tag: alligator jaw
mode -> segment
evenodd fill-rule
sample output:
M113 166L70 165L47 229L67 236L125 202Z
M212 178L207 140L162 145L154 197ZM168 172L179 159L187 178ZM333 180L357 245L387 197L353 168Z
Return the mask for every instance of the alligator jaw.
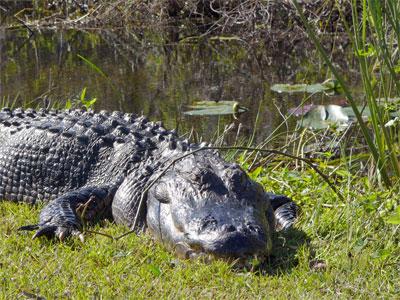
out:
M207 262L211 260L211 255L209 255L202 249L197 249L197 250L191 247L191 246L184 242L178 242L175 246L175 252L179 258L184 259L201 259Z
M184 242L179 242L175 244L175 252L178 258L182 259L186 259L194 261L200 261L207 264L218 259L222 259L230 263L232 267L239 270L244 269L250 270L254 270L254 261L263 262L267 259L267 255L248 255L250 256L236 258L232 257L221 257L211 253L207 253L204 249L202 249L195 247L199 249L195 249L188 244Z

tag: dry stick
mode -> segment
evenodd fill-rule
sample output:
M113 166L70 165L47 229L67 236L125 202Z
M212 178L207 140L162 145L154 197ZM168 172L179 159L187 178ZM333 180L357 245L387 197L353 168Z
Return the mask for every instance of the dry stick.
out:
M281 151L270 149L262 149L250 147L232 146L234 147L204 147L194 150L183 155L173 160L144 190L141 195L140 201L138 207L133 224L131 230L115 238L116 241L136 231L136 227L138 222L139 217L144 207L144 198L149 189L165 174L167 170L177 162L188 156L204 150L234 150L253 151L264 152L274 154L282 155L290 158L295 159L302 161L308 165L324 179L324 180L339 198L344 202L344 198L325 174L323 173L308 159L292 155Z
M100 232L89 230L87 230L86 222L85 217L87 209L90 203L94 200L93 196L89 198L89 199L86 203L79 205L76 211L80 216L82 222L83 228L83 232L101 235L109 238L113 240L114 240L114 237L108 234ZM83 210L81 214L80 211L83 206Z
M77 207L76 212L80 214L80 218L82 222L83 228L84 232L86 228L86 223L85 218L86 212L89 205L94 199L95 198L91 197L83 204L81 204ZM80 211L82 209L83 207L83 210L81 214Z
M86 230L83 232L87 233L96 234L104 236L111 239L111 240L115 240L115 238L111 235L97 231L90 230Z
M34 35L34 34L33 30L29 27L25 21L18 17L18 14L22 13L21 12L25 10L25 9L22 10L13 15L13 19L14 17L18 22L22 24L22 26L26 28L30 33L30 35L28 39L33 35Z

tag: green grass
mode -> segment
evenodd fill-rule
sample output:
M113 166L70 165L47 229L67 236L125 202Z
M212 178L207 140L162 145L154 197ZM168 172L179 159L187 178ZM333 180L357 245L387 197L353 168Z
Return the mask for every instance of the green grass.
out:
M397 203L386 199L395 199L396 191L378 191L368 186L368 179L350 177L344 172L335 180L346 199L347 203L340 203L325 183L313 171L294 171L282 166L276 170L268 170L267 177L263 172L256 178L270 190L288 193L302 206L302 214L295 229L286 234L280 234L275 237L274 255L256 271L235 270L226 262L218 261L208 264L197 261L178 260L175 256L146 234L140 236L130 235L117 242L99 235L87 235L85 244L73 239L64 243L42 240L31 240L31 233L17 232L18 226L36 223L40 208L7 202L0 202L0 298L5 299L14 299L19 296L35 295L50 298L87 298L92 297L115 298L210 298L243 299L272 297L277 299L298 298L396 298L400 294L399 271L400 266L399 225L385 224L385 217ZM106 222L93 228L115 236L125 232L126 228ZM321 261L322 269L314 267L316 259Z

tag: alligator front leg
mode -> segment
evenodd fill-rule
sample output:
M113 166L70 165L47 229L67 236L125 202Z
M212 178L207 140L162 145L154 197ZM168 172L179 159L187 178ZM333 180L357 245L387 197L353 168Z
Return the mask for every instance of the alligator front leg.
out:
M275 222L275 231L285 230L291 227L295 222L298 216L299 212L299 207L289 198L283 195L279 195L267 192L266 192L271 204L273 211ZM269 218L272 219L274 218Z
M51 238L55 236L62 240L69 236L78 236L82 240L83 238L82 231L84 224L89 223L104 217L110 213L111 203L115 193L115 188L105 187L85 187L74 191L68 192L52 201L44 207L40 214L39 224L24 226L18 230L37 230L33 238L44 236Z

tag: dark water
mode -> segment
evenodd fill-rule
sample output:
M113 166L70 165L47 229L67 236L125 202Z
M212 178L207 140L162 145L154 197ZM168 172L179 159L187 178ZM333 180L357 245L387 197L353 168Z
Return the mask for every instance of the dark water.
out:
M254 135L254 144L263 141L282 121L282 116L288 108L298 105L305 95L284 96L273 92L269 88L273 83L320 82L326 79L326 68L310 45L293 45L289 42L273 45L265 45L262 41L249 45L237 39L216 39L202 40L187 38L182 40L175 30L158 33L138 33L123 31L39 31L32 34L27 30L6 30L0 28L0 99L4 102L34 106L45 106L60 102L62 106L67 99L77 99L85 87L89 98L97 98L94 109L121 110L127 112L143 113L154 120L162 120L168 128L177 128L182 133L191 132L194 139L202 137L207 140L214 140L217 133L222 134L226 125L233 124L225 139L227 143L233 143L237 138L247 140ZM236 101L250 109L236 120L231 116L208 116L196 117L183 115L188 106L199 100L219 101L224 100ZM81 59L78 55L85 57L103 71L106 77L101 75ZM328 96L318 95L308 100L316 102L333 101ZM339 65L347 67L346 56L339 52ZM283 125L279 131L287 130Z

